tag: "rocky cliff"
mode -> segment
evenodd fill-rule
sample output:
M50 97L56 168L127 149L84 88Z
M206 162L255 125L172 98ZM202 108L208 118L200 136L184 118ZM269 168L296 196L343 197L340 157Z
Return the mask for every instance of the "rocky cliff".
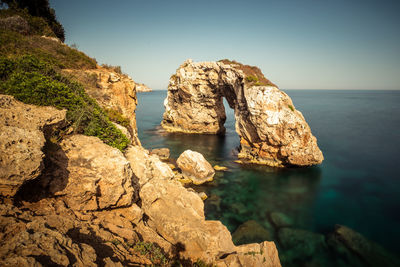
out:
M62 70L63 74L71 76L84 85L85 92L97 101L101 107L113 113L118 112L129 121L126 130L122 129L123 132L128 131L133 145L141 145L137 135L136 117L135 112L137 104L136 89L136 83L127 75L119 73L110 68L106 68L98 65L97 68L85 70L79 69L66 69Z
M190 266L196 262L210 263L220 266L281 266L274 242L234 246L229 230L218 221L205 221L203 202L197 193L185 188L175 177L169 166L140 146L130 146L124 153L105 144L96 137L65 133L61 136L56 135L65 122L65 111L47 107L38 107L21 103L10 96L0 95L1 158L0 215L0 258L3 266L132 266L157 264L165 267L179 262Z
M163 116L162 127L168 131L177 132L209 134L224 134L225 130L224 125L226 118L223 102L223 97L225 97L229 105L235 111L236 130L240 137L241 148L238 157L250 162L275 166L307 166L322 163L323 155L317 145L317 140L313 135L301 112L295 109L294 105L289 96L279 89L271 82L262 75L261 71L257 68L226 60L219 62L202 62L196 63L187 59L170 78L167 97L164 102L165 112Z

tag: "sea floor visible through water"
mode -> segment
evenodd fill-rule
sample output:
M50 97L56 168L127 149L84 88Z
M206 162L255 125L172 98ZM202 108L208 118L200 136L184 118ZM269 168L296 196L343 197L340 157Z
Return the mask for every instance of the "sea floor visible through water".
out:
M271 221L271 217L278 218L294 229L300 229L324 235L333 231L335 224L346 225L372 241L378 243L393 254L400 254L398 243L400 239L400 176L398 172L400 164L400 91L364 90L283 90L291 97L296 108L302 112L316 138L325 158L321 165L305 168L282 169L256 165L242 165L235 163L239 139L234 127L234 112L225 104L227 119L225 126L227 130L225 136L179 134L160 131L160 124L164 110L163 101L167 94L166 90L147 93L138 93L137 121L139 136L143 146L148 149L166 147L170 149L172 157L176 159L184 150L189 149L201 152L210 163L228 167L227 172L217 172L214 181L206 185L196 187L195 190L207 192L208 198L205 202L206 219L219 220L233 233L242 224L251 221L250 225L259 225L269 233L271 240L278 241L278 236ZM279 251L284 266L295 266L310 260L306 252L295 261L298 252L289 252L280 245ZM266 232L262 231L254 236L265 236ZM328 258L316 262L330 262Z

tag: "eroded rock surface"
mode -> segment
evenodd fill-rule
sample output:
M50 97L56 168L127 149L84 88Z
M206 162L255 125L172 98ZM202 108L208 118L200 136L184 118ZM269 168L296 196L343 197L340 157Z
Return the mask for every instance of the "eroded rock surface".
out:
M212 181L215 174L214 170L210 163L206 160L202 154L198 152L190 150L186 150L181 154L177 160L178 167L182 170L182 174L184 178L190 179L193 183L197 185L202 184L209 181Z
M139 145L140 143L137 133L136 118L135 110L137 105L136 84L128 75L118 73L110 69L99 66L95 69L81 70L64 69L62 73L71 75L84 85L84 88L87 93L97 101L102 108L114 110L119 112L125 117L129 119L130 131L132 143L134 145Z
M42 150L46 142L44 132L50 134L53 128L60 126L65 122L66 111L57 109L52 107L39 107L32 105L27 105L14 99L12 96L0 95L0 195L13 196L22 184L39 176L44 166L43 161L44 154Z
M56 165L53 172L49 173L45 178L50 192L57 196L65 196L66 203L73 209L85 211L129 206L137 200L138 190L137 179L131 170L129 162L118 149L109 146L105 144L98 138L81 135L73 135L60 143L61 149L55 152L52 156L53 165Z
M123 155L120 151L105 144L99 138L80 135L64 135L60 141L47 140L46 148L41 151L48 135L52 128L64 122L65 112L46 107L42 108L22 104L9 97L0 97L0 110L1 128L0 143L5 147L0 156L4 157L3 151L21 156L23 161L8 162L6 158L1 160L10 171L1 170L8 175L22 177L19 185L6 190L0 197L0 260L4 266L142 266L173 263L172 258L183 259L193 262L200 260L208 263L232 266L236 264L250 264L256 266L260 263L264 266L280 266L277 250L272 243L252 244L238 247L234 246L229 231L220 221L205 221L203 200L193 189L188 189L175 179L174 174L169 166L140 146L130 146ZM19 142L18 132L22 132L27 141ZM33 150L25 144L35 145ZM16 164L18 168L8 165ZM13 195L18 188L18 194Z
M177 69L176 74L171 76L168 88L168 95L164 102L165 108L162 124L163 128L169 131L173 131L189 133L216 134L221 134L225 132L224 124L226 117L222 98L226 98L230 107L235 110L236 130L241 140L241 148L238 157L256 163L282 167L291 165L306 166L322 163L323 155L317 145L317 140L313 135L301 112L296 110L289 96L263 77L248 76L242 69L246 70L246 66L238 63L226 64L222 62L194 62L187 60Z

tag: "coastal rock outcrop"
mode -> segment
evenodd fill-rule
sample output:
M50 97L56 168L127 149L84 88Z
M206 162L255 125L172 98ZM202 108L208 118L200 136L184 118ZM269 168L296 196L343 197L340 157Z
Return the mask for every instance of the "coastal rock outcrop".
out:
M202 184L206 182L212 181L215 174L215 171L211 165L204 157L202 154L195 151L190 150L186 150L181 154L177 160L178 167L182 170L182 174L184 178L189 179L196 185Z
M0 191L0 195L13 196L21 186L28 181L34 179L39 176L44 167L43 162L44 154L42 150L45 144L45 135L50 135L51 131L65 122L66 111L57 109L52 107L40 107L32 105L27 105L15 100L13 96L0 95Z
M45 107L37 107L20 103L12 97L0 97L0 110L1 128L25 132L26 144L35 144L35 138L39 140L35 147L35 151L27 150L27 146L18 142L12 143L15 138L0 134L0 143L4 146L6 153L21 154L28 160L26 168L14 172L10 169L9 175L22 177L18 185L3 191L0 200L0 258L5 265L28 266L129 266L158 264L173 258L184 259L193 262L201 260L207 263L222 266L280 266L277 249L272 242L266 242L236 247L227 228L219 221L209 221L205 219L203 202L198 193L185 187L175 179L172 169L156 155L151 155L142 146L129 146L124 153L103 143L99 138L75 134L71 135L65 134L61 136L61 140L49 139L54 127L63 125L66 111ZM158 258L142 255L143 249L148 253L154 253ZM7 168L12 168L11 163L2 158ZM22 168L25 161L12 163Z
M129 163L120 151L105 144L99 138L80 135L74 135L60 142L60 149L51 155L52 164L52 172L47 173L43 179L42 183L48 188L49 192L57 196L66 196L65 201L72 209L81 211L96 210L129 206L137 200L138 194L138 185Z
M234 109L236 124L236 130L240 137L240 151L238 157L249 162L281 167L286 166L307 166L322 163L323 155L317 145L317 140L313 135L301 112L296 110L289 96L264 77L258 68L230 61L210 62L193 62L187 59L170 78L167 97L164 102L165 112L163 116L162 127L168 131L176 132L210 134L223 134L225 130L224 125L226 118L223 102L223 97L225 97L230 107Z
M146 85L142 83L136 83L136 91L139 92L150 92L153 90L150 88Z
M88 95L95 99L101 107L107 110L114 110L121 114L126 118L129 119L129 129L133 146L134 145L140 145L137 133L136 116L135 112L137 104L136 85L134 81L127 75L118 73L111 69L99 66L95 69L82 70L68 69L61 70L65 74L72 75L75 79L84 84L84 88Z

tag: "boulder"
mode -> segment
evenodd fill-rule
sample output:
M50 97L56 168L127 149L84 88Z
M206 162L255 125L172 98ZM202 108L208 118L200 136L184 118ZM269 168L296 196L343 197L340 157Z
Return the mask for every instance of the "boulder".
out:
M157 155L161 160L168 160L170 156L170 150L167 148L158 148L160 149L155 149L151 150L151 154Z
M271 241L272 239L272 234L255 221L254 220L250 220L240 225L235 231L232 235L233 242L237 245L239 245L264 241Z
M181 154L177 160L177 165L182 171L183 177L187 178L193 181L193 183L197 185L202 184L206 182L212 181L215 174L215 172L213 168L209 162L207 162L203 155L197 152L189 150L186 150Z
M62 141L60 145L60 149L54 153L52 157L53 165L58 166L50 173L48 173L44 179L43 184L48 187L50 192L56 196L64 197L65 201L71 209L83 211L105 209L109 209L129 206L137 200L138 192L137 178L134 175L129 163L120 151L105 144L99 138L80 135L73 135Z
M312 133L301 112L295 109L293 102L287 94L280 90L273 83L266 79L258 68L234 62L225 61L219 62L193 62L187 59L177 70L175 74L171 76L168 87L168 95L164 102L165 110L161 126L168 131L175 132L210 134L225 134L225 129L224 125L226 118L223 102L223 97L225 97L230 107L234 109L236 124L236 131L240 138L240 151L238 157L248 162L280 167L289 166L306 166L320 164L323 160L323 156Z
M66 110L58 110L52 107L40 107L24 104L16 100L12 96L0 95L0 194L4 196L14 196L20 187L28 181L32 180L39 176L44 166L43 161L44 156L43 151L46 139L51 133L53 129L62 126L65 122Z

